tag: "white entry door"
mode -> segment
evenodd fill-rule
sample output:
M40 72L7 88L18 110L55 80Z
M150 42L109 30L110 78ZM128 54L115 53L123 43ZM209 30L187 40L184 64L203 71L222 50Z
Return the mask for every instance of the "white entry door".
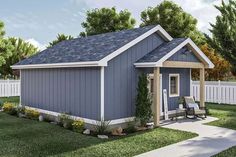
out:
M150 92L153 99L153 95L154 83L154 74L148 74L147 78L148 76L148 83L149 81L148 86L149 92ZM160 95L161 93L160 98L160 115L163 115L163 108L162 93L162 74L160 74L160 92L161 90ZM152 110L154 110L154 106L152 102ZM153 100L152 101L153 103Z

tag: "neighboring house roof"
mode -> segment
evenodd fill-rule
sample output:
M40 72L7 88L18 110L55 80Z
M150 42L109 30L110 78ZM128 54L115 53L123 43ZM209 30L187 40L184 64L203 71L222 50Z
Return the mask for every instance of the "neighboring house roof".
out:
M188 38L176 38L169 42L166 42L162 44L158 47L149 53L147 54L136 62L137 63L153 62L157 62L158 61L172 50L175 48L185 40Z
M209 59L195 44L190 38L176 38L171 41L167 42L166 42L162 44L158 47L140 59L135 63L133 64L137 67L161 67L163 66L163 62L165 61L182 48L187 45L191 47L194 54L205 64L207 68L214 68L214 65Z
M12 66L12 68L19 69L22 67L28 67L35 68L39 66L45 66L46 67L55 65L56 66L78 66L76 65L93 66L106 65L109 60L118 55L127 49L155 32L159 32L166 40L172 40L172 39L164 29L159 26L149 26L116 32L107 33L103 34L95 35L82 38L78 38L66 41L63 41L31 57L21 61L18 63Z

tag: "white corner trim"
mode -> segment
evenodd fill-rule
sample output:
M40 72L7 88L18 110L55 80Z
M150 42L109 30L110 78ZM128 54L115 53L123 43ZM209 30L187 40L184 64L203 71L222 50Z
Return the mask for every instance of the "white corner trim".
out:
M175 48L168 53L159 60L156 62L149 62L139 63L135 63L133 64L137 67L161 67L163 66L163 62L165 61L178 51L182 48L188 44L192 47L201 58L199 59L202 59L207 65L208 63L208 68L214 68L214 65L209 59L196 45L190 38L188 38L180 44Z
M160 32L168 41L171 41L173 38L159 25L157 25L157 26L148 31L140 36L136 38L132 41L128 43L122 47L105 57L99 61L101 65L106 64L107 64L107 62L120 54L129 48L141 41L152 34L156 32Z
M94 61L90 62L78 62L62 63L46 64L36 64L20 65L14 65L10 67L13 69L27 69L42 68L56 68L71 67L89 67L100 66L99 63L100 62Z
M177 73L170 73L169 76L169 97L179 97L180 93L180 75ZM177 83L177 93L175 94L171 94L171 77L177 77L178 80L177 81L178 85Z
M101 78L100 82L101 80L100 86L101 84L101 88L100 91L101 89L100 93L101 91L101 96L100 101L101 99L100 105L100 107L101 111L100 109L101 114L101 118L100 116L101 120L104 120L104 109L105 111L104 104L104 95L105 97L104 92L104 84L105 86L104 81L104 68L102 65L101 70L101 75L100 73L101 77Z

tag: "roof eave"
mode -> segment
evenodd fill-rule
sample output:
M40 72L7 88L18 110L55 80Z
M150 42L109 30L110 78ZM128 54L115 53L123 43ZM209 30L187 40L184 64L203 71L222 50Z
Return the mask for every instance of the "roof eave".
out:
M13 69L33 69L38 68L38 69L42 68L40 69L47 68L59 68L76 67L92 67L103 66L107 66L106 64L102 64L96 61L92 61L94 62L78 62L66 63L62 63L46 64L37 64L21 65L14 65L10 67Z

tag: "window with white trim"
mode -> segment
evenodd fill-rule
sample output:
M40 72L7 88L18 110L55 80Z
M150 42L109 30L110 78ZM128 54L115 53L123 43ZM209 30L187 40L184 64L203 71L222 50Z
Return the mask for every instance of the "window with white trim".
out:
M179 74L169 74L169 97L175 97L179 96Z

